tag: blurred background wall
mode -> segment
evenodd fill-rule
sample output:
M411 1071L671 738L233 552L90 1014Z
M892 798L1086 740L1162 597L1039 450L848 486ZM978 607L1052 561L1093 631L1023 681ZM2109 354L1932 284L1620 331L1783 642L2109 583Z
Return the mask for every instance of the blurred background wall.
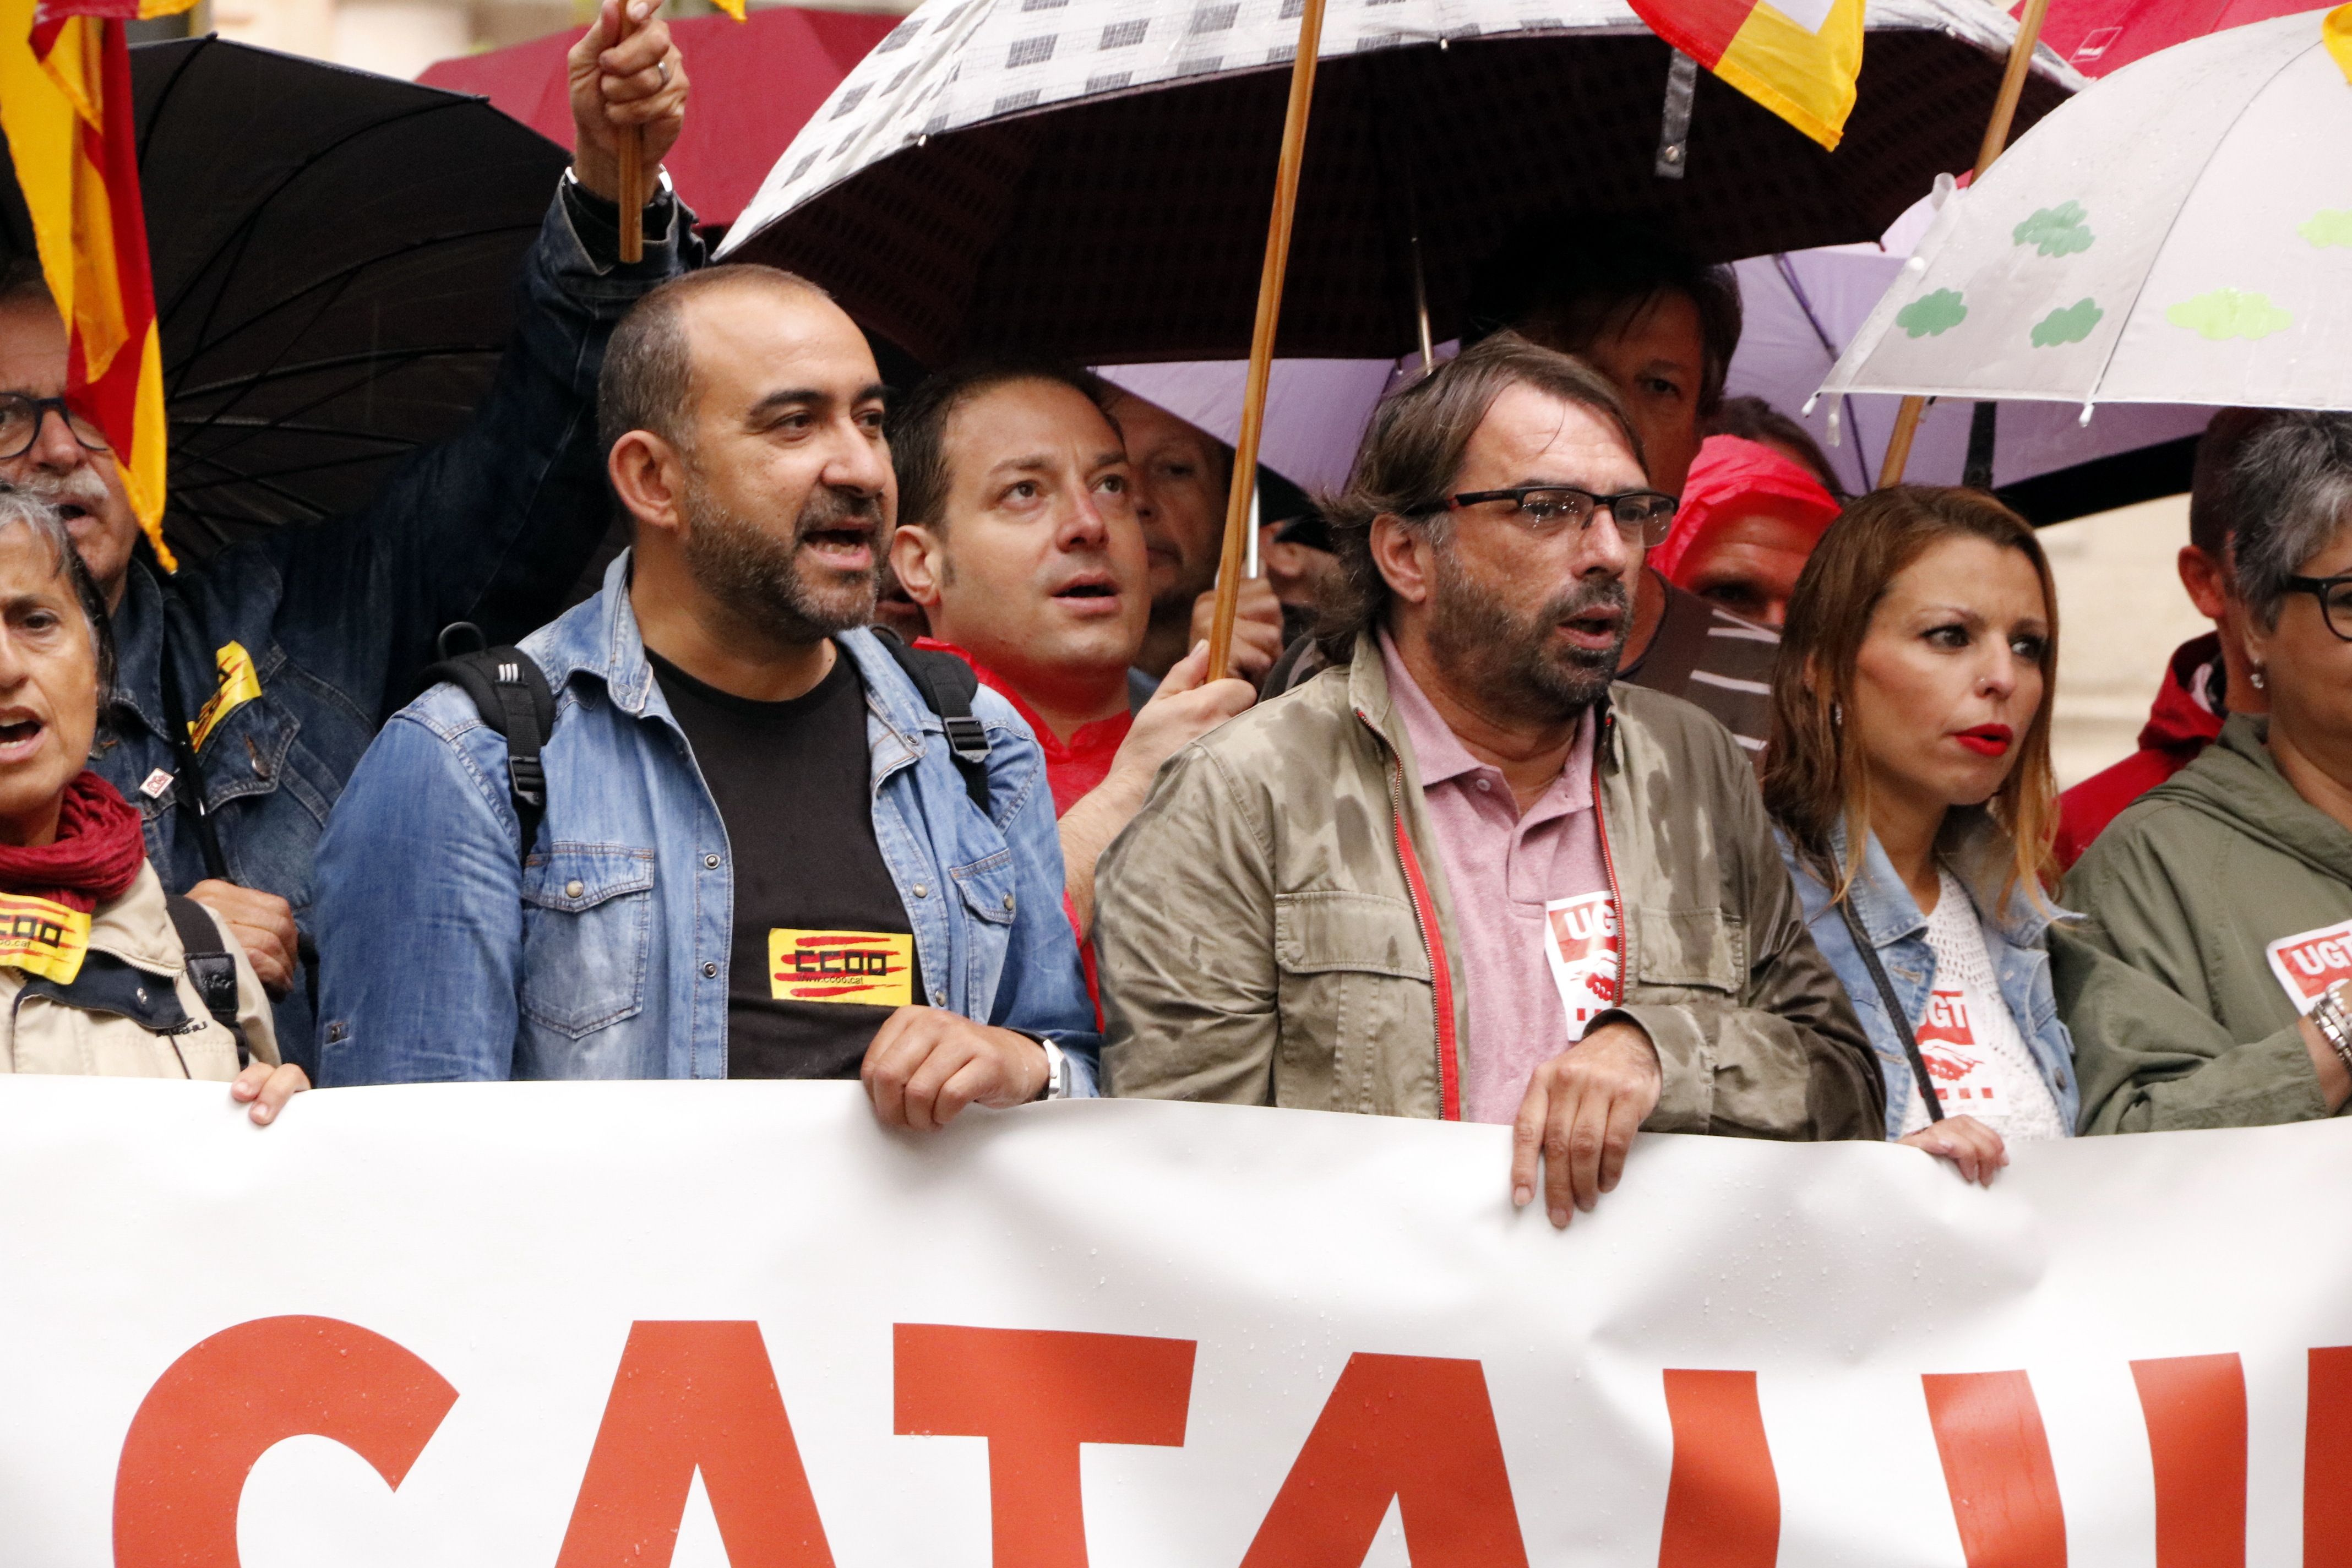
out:
M2058 589L2061 641L2059 686L2053 735L2053 759L2062 786L2070 785L2131 753L2170 655L2181 643L2212 629L2188 599L2175 571L2177 552L2188 541L2188 497L2178 495L2040 530Z
M411 79L436 60L499 47L583 25L594 9L589 0L202 0L191 13L133 25L135 37L150 38L215 32L226 38ZM916 0L800 0L808 8L896 13L911 10ZM667 0L664 12L674 18L716 14L710 0ZM762 9L762 0L748 0L751 9Z

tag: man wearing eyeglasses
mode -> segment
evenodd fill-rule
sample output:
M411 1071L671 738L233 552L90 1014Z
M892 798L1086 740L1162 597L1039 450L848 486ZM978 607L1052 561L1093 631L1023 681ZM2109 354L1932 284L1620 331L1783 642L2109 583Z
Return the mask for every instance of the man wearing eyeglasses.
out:
M1614 1186L1636 1129L1803 1139L1881 1136L1883 1091L1871 1051L1835 978L1813 946L1771 838L1745 754L1724 728L1683 700L1614 683L1644 552L1672 522L1674 499L1649 487L1637 431L1612 386L1580 363L1506 331L1481 342L1377 412L1345 492L1328 510L1348 598L1324 640L1334 668L1179 751L1097 871L1097 926L1108 1037L1102 1072L1109 1093L1511 1123L1513 1203L1541 1202L1557 1226Z
M637 298L699 260L692 215L664 187L645 208L643 262L621 265L616 144L622 127L643 127L646 168L655 170L681 131L688 86L682 62L650 0L608 0L570 54L575 155L521 272L515 336L490 391L464 432L405 462L358 515L279 528L167 578L133 556L140 533L103 432L65 407L68 338L37 264L0 264L0 484L29 490L59 508L112 616L121 667L92 766L143 814L148 851L168 890L187 892L233 927L276 1005L277 1036L289 1060L316 1072L308 931L314 851L329 811L383 718L415 694L441 626L465 619L503 642L551 617L604 533L610 515L593 418L598 370L610 331ZM623 4L635 30L621 37Z

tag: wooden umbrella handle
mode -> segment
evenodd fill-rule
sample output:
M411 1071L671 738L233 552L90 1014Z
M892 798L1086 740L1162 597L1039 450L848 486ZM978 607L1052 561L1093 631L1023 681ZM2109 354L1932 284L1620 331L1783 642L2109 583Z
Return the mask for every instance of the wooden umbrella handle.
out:
M1242 418L1236 444L1209 645L1208 679L1219 678L1227 671L1242 580L1265 402L1309 115L1325 0L1305 0L1280 150L1274 202L1257 302Z
M643 126L632 125L620 128L616 140L620 221L619 258L625 264L635 264L643 259L643 208L645 205L645 185L643 166L644 135Z
M1973 172L1979 179L2006 148L2013 118L2052 0L2028 0ZM1901 403L1882 466L1879 489L1901 483L1926 403L1924 397L1907 395Z

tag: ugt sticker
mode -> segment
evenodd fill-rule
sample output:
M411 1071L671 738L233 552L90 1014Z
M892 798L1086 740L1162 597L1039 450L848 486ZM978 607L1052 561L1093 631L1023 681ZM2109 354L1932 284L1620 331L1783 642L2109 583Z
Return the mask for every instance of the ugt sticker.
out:
M2352 919L2283 938L2269 944L2266 951L2271 968L2301 1014L2307 1014L2328 987L2340 979L2352 978Z
M1607 891L1549 902L1546 906L1545 953L1565 1011L1570 1037L1579 1040L1593 1017L1616 1005L1619 996L1620 945L1616 902Z
M822 931L772 928L769 938L769 962L772 999L895 1007L910 1005L914 938L908 933Z

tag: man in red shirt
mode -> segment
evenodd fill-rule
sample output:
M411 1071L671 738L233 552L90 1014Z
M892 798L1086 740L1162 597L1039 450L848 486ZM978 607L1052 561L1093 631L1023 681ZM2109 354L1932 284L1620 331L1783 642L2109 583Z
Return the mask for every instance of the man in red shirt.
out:
M2189 763L2217 737L2229 712L2265 713L2267 699L2252 682L2241 631L2242 611L2232 586L2229 557L2236 520L2225 479L2240 449L2271 417L2267 410L2232 408L2217 413L2197 447L2189 510L2190 542L2180 550L2177 567L2184 588L2201 614L2215 621L2216 631L2189 640L2174 652L2134 753L2063 793L2056 850L2062 868L2070 868L2100 832L2133 801Z
M1094 862L1141 805L1160 762L1252 702L1252 688L1237 678L1202 682L1206 649L1198 647L1172 668L1150 702L1130 712L1128 671L1142 645L1152 609L1147 552L1121 429L1106 413L1101 384L1083 374L1025 364L956 369L929 378L890 411L887 430L900 491L892 565L910 598L925 611L932 635L920 645L956 652L1024 715L1042 748L1059 822L1072 921L1083 942L1092 929Z

